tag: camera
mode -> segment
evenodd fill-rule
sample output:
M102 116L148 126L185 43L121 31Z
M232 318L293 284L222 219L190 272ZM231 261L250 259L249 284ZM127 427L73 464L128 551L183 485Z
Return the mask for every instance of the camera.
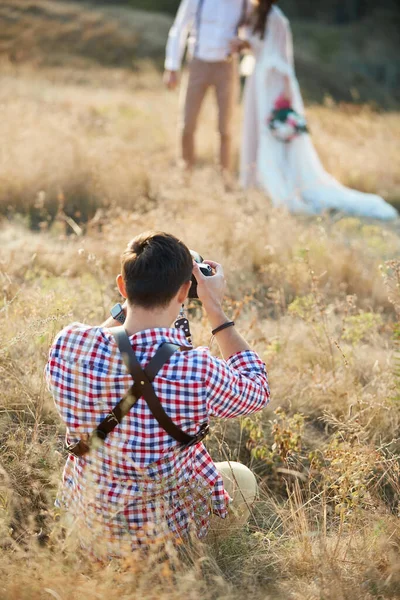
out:
M199 268L203 275L208 276L212 276L213 274L211 266L203 262L203 259L200 254L195 251L190 250L191 255L195 262L199 264ZM198 298L197 289L197 282L193 274L192 276L192 283L191 287L189 291L189 298L194 299Z

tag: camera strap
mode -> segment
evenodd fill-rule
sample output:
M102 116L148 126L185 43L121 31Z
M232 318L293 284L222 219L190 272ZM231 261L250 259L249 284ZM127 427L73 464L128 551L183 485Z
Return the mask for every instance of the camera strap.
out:
M157 421L161 428L184 447L189 447L203 440L210 430L207 422L203 424L196 435L189 435L176 425L164 410L152 386L152 382L158 373L176 351L180 350L179 346L169 343L162 344L146 368L143 370L134 353L128 336L123 326L111 330L114 336L126 366L134 381L132 386L124 397L98 426L86 440L82 439L76 444L67 447L68 452L78 457L85 455L92 448L100 445L122 420L141 397L145 400L152 414Z
M188 319L185 314L185 312L184 305L182 305L179 316L177 319L174 324L175 328L181 330L184 334L189 344L192 345L192 338L190 328L190 324Z

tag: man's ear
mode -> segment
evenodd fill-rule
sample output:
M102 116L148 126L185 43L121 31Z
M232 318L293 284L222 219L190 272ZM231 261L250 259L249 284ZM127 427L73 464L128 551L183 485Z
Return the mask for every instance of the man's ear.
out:
M179 304L183 304L186 300L188 296L191 285L191 281L190 281L183 284L180 289L177 296L177 300Z
M126 299L127 297L127 295L125 283L123 278L121 274L119 274L116 279L117 286L120 293L122 297Z

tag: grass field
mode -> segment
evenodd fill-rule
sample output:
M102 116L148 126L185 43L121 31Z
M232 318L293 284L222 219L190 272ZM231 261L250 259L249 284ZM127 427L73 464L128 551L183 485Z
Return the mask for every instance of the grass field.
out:
M79 69L97 67L137 69L143 60L150 60L161 69L164 59L165 43L172 20L172 15L129 9L124 4L146 8L150 4L148 0L134 0L130 2L104 2L48 0L3 0L0 4L0 62L8 62L14 65L28 64L55 68L68 66ZM294 38L296 67L303 93L307 100L321 102L327 95L339 101L368 103L388 109L398 109L400 104L400 75L397 57L398 47L399 10L387 3L376 5L367 18L351 25L338 27L326 22L304 20L302 4L288 0L279 4L290 17ZM332 6L320 6L313 12L333 11Z
M399 454L400 397L399 328L400 298L400 227L345 217L297 218L272 208L262 193L223 192L215 167L215 114L211 101L205 109L199 136L199 166L190 187L183 187L174 164L178 97L162 90L158 73L149 65L133 72L120 68L39 65L2 62L0 139L8 141L0 149L0 278L3 297L0 306L0 368L2 387L0 410L0 600L172 599L179 595L195 600L242 598L245 594L259 600L387 600L400 597ZM130 237L150 227L174 232L199 252L224 264L229 286L227 308L241 332L266 361L270 376L273 403L261 415L228 425L214 421L209 446L215 459L240 459L257 472L261 492L248 528L217 545L204 544L178 556L137 558L106 565L94 563L62 535L52 507L64 463L63 430L42 377L49 346L56 332L72 320L100 324L117 298L114 281L121 251ZM396 204L400 198L399 113L376 113L366 106L310 105L307 111L315 143L328 170L346 184L379 193ZM209 330L198 306L191 309L195 344L209 344Z

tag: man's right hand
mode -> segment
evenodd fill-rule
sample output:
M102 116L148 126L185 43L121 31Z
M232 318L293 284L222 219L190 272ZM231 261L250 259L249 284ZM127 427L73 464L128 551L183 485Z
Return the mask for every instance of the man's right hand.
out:
M178 72L176 71L165 70L164 73L163 79L164 83L169 90L175 90L178 84Z
M216 262L210 261L204 261L205 263L210 265L214 272L214 276L204 276L197 263L194 263L193 268L193 273L197 281L197 293L200 301L201 301L213 327L214 328L220 325L221 315L223 315L222 304L226 287L226 283L222 266Z
M197 281L197 290L198 296L206 312L212 331L230 320L223 311L222 304L226 287L226 283L222 266L214 261L203 261L210 265L214 272L213 276L204 276L199 267L198 263L194 263L193 268L193 273ZM217 340L222 354L225 360L239 352L251 350L249 346L237 331L235 327L229 327L217 333Z

